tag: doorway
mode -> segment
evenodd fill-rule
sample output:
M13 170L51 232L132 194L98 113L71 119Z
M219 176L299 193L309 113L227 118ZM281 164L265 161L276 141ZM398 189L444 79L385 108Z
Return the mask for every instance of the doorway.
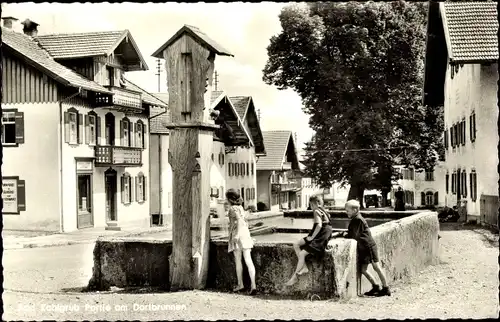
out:
M93 192L92 191L92 174L77 174L77 204L78 208L77 217L77 229L92 227L93 226L92 199Z
M111 113L107 113L105 116L105 139L106 145L113 146L115 143L115 116Z
M117 175L116 171L110 168L105 173L105 188L106 210L106 223L110 222L117 221L117 214L116 210L117 206L117 197L116 199L117 191Z

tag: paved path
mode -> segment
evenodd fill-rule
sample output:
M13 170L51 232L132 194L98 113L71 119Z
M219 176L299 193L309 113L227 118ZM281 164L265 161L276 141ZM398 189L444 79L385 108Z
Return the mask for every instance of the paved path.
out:
M499 316L498 283L498 236L481 229L454 230L452 225L441 232L441 264L427 268L418 276L409 281L392 284L393 296L381 298L358 298L344 302L296 300L291 300L202 291L192 291L173 293L146 293L116 290L111 292L91 293L78 292L79 288L85 286L91 275L93 244L32 249L6 250L3 259L5 281L3 297L5 313L3 320L118 320L142 320L243 319L302 319L391 318L395 319L416 318L495 318ZM77 308L77 312L63 311Z
M85 229L73 232L67 233L48 234L40 233L16 231L2 231L3 245L4 249L34 248L41 247L46 247L79 244L86 244L95 242L99 236L139 236L163 233L161 234L170 233L171 235L171 227L149 227L151 228L130 229L119 231L106 230L103 228L95 228Z

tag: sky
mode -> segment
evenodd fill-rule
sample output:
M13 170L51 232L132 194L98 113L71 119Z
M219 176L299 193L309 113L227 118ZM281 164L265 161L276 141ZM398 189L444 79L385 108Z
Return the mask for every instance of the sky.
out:
M225 90L229 96L252 96L256 107L260 110L262 130L290 130L297 133L299 154L304 145L311 137L313 133L308 124L309 117L303 113L301 99L293 90L278 90L275 86L265 84L262 80L262 72L267 60L267 49L271 37L280 33L281 28L278 16L285 3L264 2L260 3L238 3L146 3L120 3L116 4L102 3L79 3L71 4L43 3L37 4L31 3L3 4L2 16L13 16L22 21L27 18L39 24L38 35L60 33L108 31L129 29L149 67L149 71L133 72L127 73L126 77L146 90L153 92L158 92L157 62L151 55L185 24L196 26L234 55L234 57L218 56L215 61L215 68L218 74L218 90ZM160 91L166 92L166 76L163 63L162 67Z

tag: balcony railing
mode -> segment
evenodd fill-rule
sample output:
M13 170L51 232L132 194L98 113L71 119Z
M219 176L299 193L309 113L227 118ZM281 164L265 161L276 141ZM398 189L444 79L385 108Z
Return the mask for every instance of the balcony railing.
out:
M142 166L142 149L134 147L110 146L95 146L95 166Z
M279 192L279 191L283 192L288 191L299 190L301 189L301 185L300 181L296 181L284 183L273 183L272 186L272 192Z
M119 87L109 86L108 88L114 93L113 98L113 105L137 109L142 109L142 102L141 93Z

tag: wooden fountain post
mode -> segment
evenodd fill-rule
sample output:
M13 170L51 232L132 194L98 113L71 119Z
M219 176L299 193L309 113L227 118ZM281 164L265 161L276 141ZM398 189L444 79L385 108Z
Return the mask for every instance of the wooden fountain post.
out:
M195 27L186 25L151 56L165 59L169 98L169 108L171 112L171 122L166 127L170 129L168 158L173 174L173 204L172 237L173 249L170 258L170 282L172 291L187 289L200 289L205 287L208 272L210 232L209 206L210 200L210 166L213 143L213 133L218 127L211 118L209 109L215 54L233 56Z

